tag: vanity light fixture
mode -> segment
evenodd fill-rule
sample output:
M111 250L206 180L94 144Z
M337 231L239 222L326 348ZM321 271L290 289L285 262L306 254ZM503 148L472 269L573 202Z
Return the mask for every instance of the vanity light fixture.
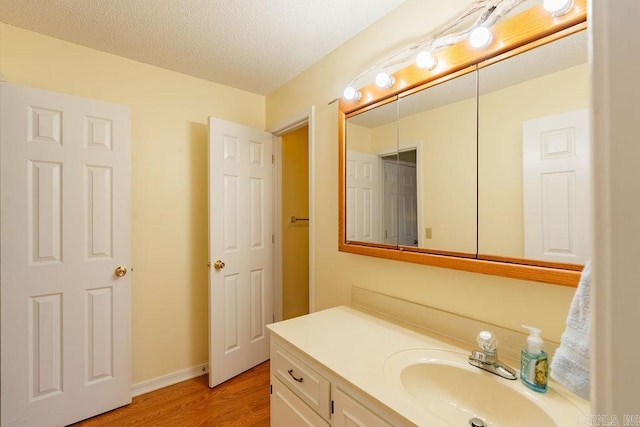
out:
M351 86L349 86L344 90L343 95L346 100L353 101L359 101L361 97L361 92L356 90L356 89Z
M474 28L469 35L469 43L475 48L484 48L488 46L492 42L493 38L492 32L488 28L484 26L479 26Z
M494 37L490 28L513 9L522 3L530 0L473 0L466 11L459 16L445 23L420 39L415 41L383 58L363 71L351 81L350 87L356 86L360 80L375 70L388 70L397 69L415 62L418 67L432 71L439 64L435 54L440 50L468 39L471 45L478 49L487 48L492 42ZM559 16L569 12L576 0L544 0L544 7L555 16ZM390 89L395 84L395 78L384 72L378 74L375 80L376 85L382 88ZM344 99L351 101L358 100L358 91L354 89L348 89L343 93ZM471 23L469 18L475 18ZM350 99L347 95L355 97Z
M433 70L437 64L437 59L431 52L427 51L421 51L417 56L415 61L417 66L422 69Z
M564 15L572 8L573 4L573 0L544 0L543 5L544 9L549 12L555 17Z
M375 82L378 87L389 89L393 86L395 82L395 78L387 73L385 72L381 72L376 75Z

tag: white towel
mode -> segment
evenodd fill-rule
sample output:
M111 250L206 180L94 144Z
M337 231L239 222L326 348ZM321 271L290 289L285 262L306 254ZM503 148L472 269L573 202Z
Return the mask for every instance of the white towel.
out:
M551 366L551 377L577 395L585 399L589 399L590 375L589 355L590 350L590 261L587 261L581 275L580 281L572 302L567 320L567 327L561 338L561 342L553 358Z

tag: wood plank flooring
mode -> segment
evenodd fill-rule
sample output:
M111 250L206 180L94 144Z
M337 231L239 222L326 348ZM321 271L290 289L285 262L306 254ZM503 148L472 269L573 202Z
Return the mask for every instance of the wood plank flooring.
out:
M269 360L236 377L212 389L208 387L208 376L206 375L186 381L146 394L134 398L131 404L73 425L79 427L114 426L269 426Z

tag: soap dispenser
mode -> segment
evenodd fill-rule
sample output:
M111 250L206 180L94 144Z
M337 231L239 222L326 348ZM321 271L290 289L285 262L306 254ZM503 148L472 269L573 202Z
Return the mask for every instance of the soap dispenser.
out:
M543 342L541 335L541 330L527 325L522 325L522 327L529 330L530 334L527 340L528 347L521 350L521 365L520 374L521 380L526 386L535 391L540 392L547 392L548 382L549 367L547 354L542 350Z

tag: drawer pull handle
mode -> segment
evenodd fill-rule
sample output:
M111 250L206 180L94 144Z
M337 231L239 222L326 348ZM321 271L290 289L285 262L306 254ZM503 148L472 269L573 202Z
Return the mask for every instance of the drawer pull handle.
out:
M298 378L294 376L293 371L293 369L289 369L288 372L289 375L296 381L300 383L304 382L302 377Z

